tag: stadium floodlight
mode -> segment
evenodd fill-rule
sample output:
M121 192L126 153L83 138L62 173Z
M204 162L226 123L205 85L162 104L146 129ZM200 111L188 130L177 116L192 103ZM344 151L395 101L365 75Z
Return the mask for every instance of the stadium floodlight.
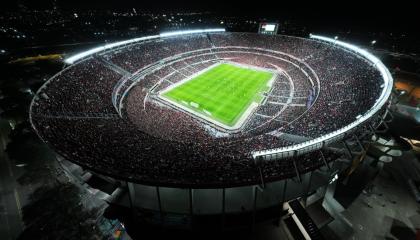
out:
M181 35L189 34L200 33L218 32L225 32L225 29L223 28L216 28L212 29L204 29L186 30L178 31L168 32L160 33L159 36L161 37L165 37Z
M86 57L105 50L113 48L119 46L136 42L159 38L159 35L151 35L153 36L149 36L131 39L129 40L121 41L94 48L77 54L70 57L64 60L64 62L68 64L72 64L77 61Z
M94 54L113 48L124 45L142 41L164 37L180 35L187 34L201 33L216 32L223 32L226 30L223 28L216 28L212 29L202 29L190 30L178 31L162 33L158 35L155 35L137 38L116 42L91 49L74 55L70 57L65 59L64 62L68 64L72 64L77 61L87 57Z
M298 152L310 148L314 150L319 149L327 142L337 139L337 140L343 137L346 132L353 129L370 118L379 111L382 106L386 103L392 91L393 85L393 78L389 71L379 59L367 51L351 44L340 41L335 38L330 38L318 35L310 34L310 38L330 43L337 46L350 50L366 59L380 72L384 82L381 94L371 109L370 109L364 114L357 117L355 121L344 127L338 130L309 141L296 145L281 148L258 151L252 153L254 159L261 156L272 155L282 155L283 153L294 152Z

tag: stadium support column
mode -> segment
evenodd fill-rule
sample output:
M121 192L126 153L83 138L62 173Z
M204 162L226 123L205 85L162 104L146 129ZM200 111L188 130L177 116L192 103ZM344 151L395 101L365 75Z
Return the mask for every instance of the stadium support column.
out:
M365 148L356 134L353 134L354 138L356 141L356 142L361 149L363 153L365 151L367 150Z
M389 108L388 106L388 110L387 108L385 115L384 113L383 120L388 123L389 123L393 121L394 117L392 113Z
M313 171L311 171L310 174L308 183L304 194L304 198L303 201L304 207L307 207L307 202L308 194L310 190L311 184L312 183Z
M189 208L190 220L190 224L192 230L194 226L193 219L193 189L189 188Z
M376 133L376 129L374 128L370 122L369 121L368 126L370 129L374 137L374 138L376 142L379 138Z
M283 193L281 206L283 206L283 204L286 200L287 185L287 183L288 179L285 179L284 182Z
M381 129L377 128L376 131L378 133L384 133L388 131L389 129L388 125L382 117L379 118L381 118L381 122L380 127L382 124L383 128L384 129Z
M134 190L132 186L130 187L129 183L126 181L125 182L126 186L128 190L128 195L130 207L132 210L133 206L133 202L132 198L133 200L132 191Z
M133 200L135 197L135 191L134 187L132 183L128 183L126 180L126 185L128 190L128 194L130 205L130 213L132 217L134 217L133 208L134 210L133 205Z
M345 147L346 151L348 155L351 160L353 159L353 155L351 150L349 146L348 145L344 139L342 142Z
M251 229L253 233L255 230L256 217L257 205L258 188L257 186L254 186L253 191L253 207L252 220L252 224Z
M392 93L394 93L390 96L391 98L392 105L393 103L394 105L399 103L403 96L407 96L405 95L409 96L414 89L414 87L411 91L405 94L398 94L394 89Z
M158 186L156 186L156 190L158 202L159 211L161 223L162 225L164 222L163 214L162 210L161 199L160 194L160 190Z
M222 190L222 216L221 227L222 231L224 230L225 226L225 191L226 191L224 187Z
M256 185L261 189L264 189L265 188L265 184L264 177L262 173L261 167L258 167L260 177L261 183L260 185Z
M320 152L321 158L325 166L327 167L328 171L331 171L331 167L330 166L327 162L323 153L322 150Z
M297 166L295 158L293 160L293 164L295 169L297 178L298 178L298 182L301 183L302 183L302 180L298 169Z

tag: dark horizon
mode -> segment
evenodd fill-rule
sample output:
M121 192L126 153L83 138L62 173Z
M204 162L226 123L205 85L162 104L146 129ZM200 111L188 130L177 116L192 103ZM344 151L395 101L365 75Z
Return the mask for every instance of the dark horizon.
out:
M110 0L94 1L89 2L77 0L70 1L66 0L52 0L40 2L25 0L14 1L8 0L2 4L2 11L10 12L19 11L23 9L36 10L43 10L57 8L62 11L86 11L90 10L111 11L131 11L134 7L137 12L162 13L163 12L180 12L184 13L193 12L210 12L217 15L226 16L275 20L290 20L315 25L336 26L341 28L346 27L352 28L355 27L369 31L385 30L392 31L400 31L416 33L417 26L420 21L419 15L416 12L417 8L406 3L381 4L376 2L365 3L360 1L353 1L344 6L340 3L327 1L327 2L306 3L280 2L267 1L260 3L251 4L236 0L227 2L217 1L212 1L211 4L194 1L173 1L169 2L160 0L142 2L131 0L114 1Z

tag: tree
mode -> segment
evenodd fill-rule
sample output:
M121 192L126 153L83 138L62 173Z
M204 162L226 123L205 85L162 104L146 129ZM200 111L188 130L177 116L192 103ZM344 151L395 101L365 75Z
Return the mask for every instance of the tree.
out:
M64 240L71 239L101 239L101 235L96 225L97 210L86 210L80 200L80 192L77 187L70 183L63 184L45 185L35 190L30 197L30 203L22 208L23 218L26 227L17 240L36 239L60 239Z
M43 183L51 181L53 178L50 168L52 162L55 161L55 154L49 149L47 145L40 140L33 131L29 123L28 122L24 122L16 126L17 127L9 134L10 140L6 151L11 159L14 160L15 164L25 164L25 172L17 179L19 183L23 185L31 183Z

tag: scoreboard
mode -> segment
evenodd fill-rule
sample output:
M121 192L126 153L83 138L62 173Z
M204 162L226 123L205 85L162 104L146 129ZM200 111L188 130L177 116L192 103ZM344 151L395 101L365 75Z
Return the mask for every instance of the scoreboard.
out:
M262 22L261 24L260 22L259 31L257 31L261 34L266 34L273 35L277 34L278 28L278 23L270 23Z

